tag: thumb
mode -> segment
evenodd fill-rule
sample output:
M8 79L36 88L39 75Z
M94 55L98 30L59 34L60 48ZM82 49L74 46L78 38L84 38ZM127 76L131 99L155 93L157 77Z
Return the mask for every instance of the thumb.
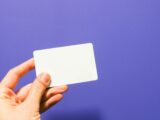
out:
M26 101L28 101L34 104L38 104L39 105L41 101L41 99L47 87L49 86L51 78L50 77L48 74L43 73L39 75L33 83L33 84L30 91Z

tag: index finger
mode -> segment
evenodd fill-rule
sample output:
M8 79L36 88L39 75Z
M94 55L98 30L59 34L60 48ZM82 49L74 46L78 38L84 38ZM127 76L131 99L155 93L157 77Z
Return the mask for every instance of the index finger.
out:
M30 59L25 62L21 64L16 67L15 67L10 70L9 71L2 81L1 84L6 86L7 87L11 89L14 89L19 81L20 78L33 69L34 69L35 65L33 57L32 59Z

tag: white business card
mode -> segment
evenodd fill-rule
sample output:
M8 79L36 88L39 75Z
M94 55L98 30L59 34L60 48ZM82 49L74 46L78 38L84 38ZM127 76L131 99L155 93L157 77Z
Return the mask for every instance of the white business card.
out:
M98 78L96 66L94 51L92 43L88 43L84 44L74 45L61 47L34 51L34 57L35 63L36 75L38 75L41 73L46 73L50 74L52 80L51 85L52 86L56 86L72 84L77 83L92 81L97 80Z

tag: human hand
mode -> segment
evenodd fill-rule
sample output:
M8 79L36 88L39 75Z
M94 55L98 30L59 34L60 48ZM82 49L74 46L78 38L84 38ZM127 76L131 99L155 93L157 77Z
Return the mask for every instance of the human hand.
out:
M45 111L53 105L54 105L61 100L63 96L62 94L67 91L68 87L64 85L64 86L55 87L51 88L46 88L49 86L50 82L50 76L47 74L43 73L38 76L34 81L33 83L27 85L15 92L14 93L14 89L18 83L18 82L22 76L23 76L30 71L35 67L34 61L35 60L31 59L14 68L10 70L1 82L0 85L0 120L40 120L40 113L44 112Z

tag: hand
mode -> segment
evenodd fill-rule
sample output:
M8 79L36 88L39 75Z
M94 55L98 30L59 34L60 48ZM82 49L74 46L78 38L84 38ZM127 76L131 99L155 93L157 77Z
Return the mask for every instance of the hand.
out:
M54 105L61 100L63 96L62 94L67 91L67 86L62 86L50 88L46 88L49 86L50 82L50 76L47 74L43 73L38 76L34 81L33 83L27 85L20 89L16 92L14 92L14 89L18 83L21 77L30 71L35 67L33 58L29 60L14 68L9 71L0 84L0 120L40 120L40 113L44 112L45 111L53 105Z

